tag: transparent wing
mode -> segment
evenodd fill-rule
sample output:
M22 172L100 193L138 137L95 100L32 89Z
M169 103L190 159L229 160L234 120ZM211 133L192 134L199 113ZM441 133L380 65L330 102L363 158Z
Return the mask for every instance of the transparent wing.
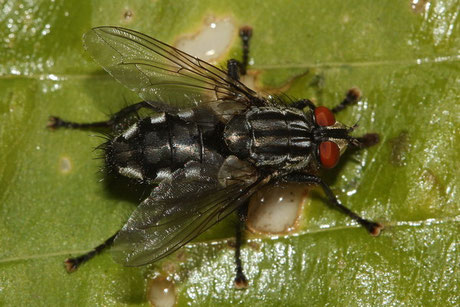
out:
M100 65L116 79L130 89L138 93L140 97L146 101L158 101L165 102L173 106L186 107L195 106L203 102L222 100L230 100L250 103L251 99L255 98L256 93L239 82L228 77L226 72L210 64L144 34L124 28L103 26L95 28L86 33L83 38L85 48Z
M172 253L216 223L243 204L261 183L255 176L247 176L249 171L237 167L235 178L225 177L230 180L223 186L220 182L218 176L219 168L190 161L185 167L174 172L171 179L165 179L154 189L149 197L139 205L115 239L111 252L115 261L127 266L140 266L156 261ZM224 174L230 173L229 165ZM242 175L240 179L236 177Z

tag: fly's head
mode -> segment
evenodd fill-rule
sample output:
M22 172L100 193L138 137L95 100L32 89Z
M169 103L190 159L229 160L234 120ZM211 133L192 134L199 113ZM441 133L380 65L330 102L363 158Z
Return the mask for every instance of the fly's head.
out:
M314 116L314 124L315 126L312 131L312 136L313 142L316 146L316 157L321 166L325 168L332 168L336 166L339 161L341 155L344 153L348 146L359 147L366 147L372 145L378 142L378 134L369 134L362 138L355 138L349 134L354 130L355 126L349 127L337 121L332 111L326 107L320 106L315 108L313 116ZM367 140L366 138L372 138L372 140ZM373 143L373 144L366 144L366 142Z

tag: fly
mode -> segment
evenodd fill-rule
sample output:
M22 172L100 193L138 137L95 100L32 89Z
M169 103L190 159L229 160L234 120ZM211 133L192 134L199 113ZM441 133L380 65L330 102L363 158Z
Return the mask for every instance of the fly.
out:
M77 123L50 116L50 128L105 128L111 130L111 138L100 146L104 151L106 169L151 187L151 193L136 209L123 227L105 242L86 254L65 260L66 268L70 273L109 246L115 261L127 266L139 266L152 263L172 253L236 210L241 222L236 232L236 272L235 285L240 288L248 286L240 260L241 234L250 196L261 187L279 182L293 182L319 185L325 193L331 205L360 224L372 235L378 235L383 225L361 217L340 203L329 187L317 174L321 168L333 168L347 147L364 148L378 143L378 134L368 134L357 138L349 134L355 129L336 121L334 114L360 98L357 90L351 89L344 100L331 110L323 106L316 107L309 99L302 99L289 104L278 98L265 98L242 84L238 78L246 73L252 30L247 26L240 30L243 48L243 61L228 60L227 70L223 70L144 34L124 28L103 26L95 28L86 33L83 38L85 48L100 65L119 82L139 95L142 101L122 109L105 122ZM138 113L141 109L150 111L152 115L139 118Z

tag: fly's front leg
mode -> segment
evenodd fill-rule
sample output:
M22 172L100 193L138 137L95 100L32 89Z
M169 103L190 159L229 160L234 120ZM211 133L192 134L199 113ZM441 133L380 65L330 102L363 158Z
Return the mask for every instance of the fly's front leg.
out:
M68 273L71 273L75 271L79 268L79 266L88 261L98 254L112 245L115 238L118 233L118 230L114 235L107 239L107 240L90 251L84 254L77 257L65 259L67 260L64 263L66 269Z
M286 176L284 179L291 182L314 183L320 185L327 197L330 203L337 209L351 218L357 222L367 230L370 234L374 236L378 236L383 228L382 224L372 221L363 218L340 203L328 185L320 178L316 176L307 174L299 173L294 173Z
M357 102L361 96L361 92L358 88L354 87L356 88L352 88L347 92L346 96L338 105L331 109L332 113L337 113L344 109L348 106Z
M352 88L347 92L346 96L343 101L330 110L334 113L337 113L343 110L348 106L353 104L357 102L361 96L361 91L357 88ZM359 137L355 138L351 143L356 148L361 149L370 147L377 144L380 139L378 133L369 133Z
M241 247L243 243L243 232L245 225L247 217L248 205L248 201L246 204L239 208L238 212L238 223L236 229L235 256L236 272L236 276L234 282L236 289L244 289L248 287L248 281L243 271L241 259Z
M316 107L312 101L308 99L301 99L303 100L296 101L290 104L290 106L296 108L300 110L302 110L307 107L308 107L312 110L314 110Z
M337 113L344 109L348 106L358 101L361 96L361 91L357 88L352 88L347 92L346 96L343 101L341 101L338 105L331 109L332 113ZM313 110L316 108L315 104L311 101L307 99L303 99L292 103L293 104L289 105L295 108L301 109L301 110L308 106L309 108Z
M248 26L240 28L239 35L242 41L242 48L243 50L242 61L240 62L234 59L231 59L227 62L228 76L234 80L239 80L241 75L242 76L246 75L249 58L249 45L250 39L252 35L252 28Z
M379 143L380 139L379 135L376 133L369 133L359 137L355 138L351 143L353 145L358 149L362 149L370 147L375 145Z

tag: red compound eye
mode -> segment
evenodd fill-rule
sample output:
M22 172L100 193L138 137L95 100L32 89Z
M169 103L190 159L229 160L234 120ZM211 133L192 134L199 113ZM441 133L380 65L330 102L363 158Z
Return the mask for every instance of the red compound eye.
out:
M322 106L320 106L315 108L315 117L316 123L320 126L330 126L336 123L335 117L331 110L326 107Z
M325 141L320 144L319 149L320 160L323 167L328 168L332 168L338 163L340 156L340 152L339 148L337 144L331 141Z

